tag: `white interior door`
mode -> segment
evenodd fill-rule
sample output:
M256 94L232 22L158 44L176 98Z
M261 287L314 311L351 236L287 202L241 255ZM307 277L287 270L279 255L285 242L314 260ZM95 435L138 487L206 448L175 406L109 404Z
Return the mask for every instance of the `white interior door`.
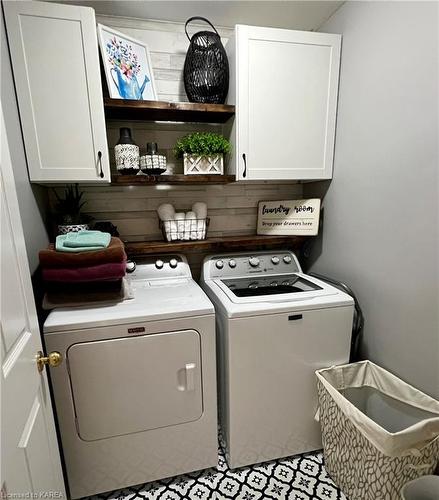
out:
M30 181L47 182L62 182L83 181L109 182L110 176L97 41L95 16L92 8L33 1L4 1L7 33L26 149Z
M332 174L341 35L246 26L237 26L238 132L239 136L238 169L238 178L245 180L307 179L330 179Z
M1 175L0 179L1 215L1 415L1 485L3 498L45 498L44 494L52 494L53 499L65 497L65 491L46 374L37 372L36 355L42 348L32 289L24 239L2 111L1 112Z

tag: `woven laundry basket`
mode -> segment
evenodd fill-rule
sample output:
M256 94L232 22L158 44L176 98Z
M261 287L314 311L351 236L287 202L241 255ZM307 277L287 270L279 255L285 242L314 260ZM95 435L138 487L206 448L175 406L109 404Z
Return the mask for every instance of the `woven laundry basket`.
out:
M367 361L316 371L320 410L319 411L326 470L350 500L400 500L402 487L409 481L434 471L439 461L439 403L371 362ZM360 398L358 390L366 390L367 398Z

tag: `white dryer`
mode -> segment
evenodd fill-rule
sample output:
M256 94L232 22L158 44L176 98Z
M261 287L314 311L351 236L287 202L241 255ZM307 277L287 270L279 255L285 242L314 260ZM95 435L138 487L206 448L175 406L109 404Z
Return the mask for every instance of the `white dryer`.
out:
M210 467L217 465L217 423L214 307L202 290L193 280L186 259L179 255L144 259L130 276L135 298L115 305L89 308L74 308L56 309L49 314L44 326L46 351L59 351L64 359L60 366L51 370L54 397L71 498L77 498Z
M220 416L229 467L234 468L322 448L319 423L315 419L318 404L315 375L315 371L321 368L348 362L349 356L354 301L350 296L319 280L303 274L295 255L289 251L213 255L206 258L203 265L202 286L214 304L216 309L220 404Z

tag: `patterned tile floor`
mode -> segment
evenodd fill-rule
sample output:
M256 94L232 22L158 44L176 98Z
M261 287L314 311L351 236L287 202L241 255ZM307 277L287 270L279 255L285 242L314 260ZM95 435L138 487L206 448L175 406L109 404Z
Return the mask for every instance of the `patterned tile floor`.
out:
M229 470L221 447L219 447L219 458L217 467L141 485L91 497L89 500L197 500L259 500L263 499L278 500L347 500L326 473L323 463L323 457L321 453L306 454L282 459L238 469L233 471Z

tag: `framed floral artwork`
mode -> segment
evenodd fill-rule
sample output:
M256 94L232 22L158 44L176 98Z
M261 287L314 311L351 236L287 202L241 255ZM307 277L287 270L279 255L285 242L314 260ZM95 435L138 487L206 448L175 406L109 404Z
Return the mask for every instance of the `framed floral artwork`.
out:
M142 100L157 100L149 50L146 44L128 36L102 24L98 24L98 36L109 92L111 98Z

